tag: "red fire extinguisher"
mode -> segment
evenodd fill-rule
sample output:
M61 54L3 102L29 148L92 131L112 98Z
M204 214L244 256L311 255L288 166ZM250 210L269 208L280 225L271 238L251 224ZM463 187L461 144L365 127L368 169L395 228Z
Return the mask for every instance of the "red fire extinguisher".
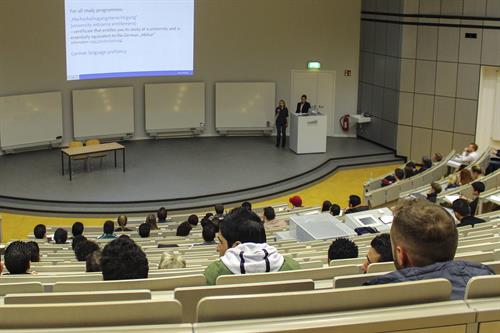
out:
M340 126L343 131L349 131L349 127L350 117L348 113L340 118Z

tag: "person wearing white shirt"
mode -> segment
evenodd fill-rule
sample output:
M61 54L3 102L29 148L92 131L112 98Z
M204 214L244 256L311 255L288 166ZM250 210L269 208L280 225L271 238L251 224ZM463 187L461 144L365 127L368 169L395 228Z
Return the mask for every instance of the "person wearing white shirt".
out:
M468 165L475 162L480 156L479 151L478 153L478 148L477 144L473 143L470 143L464 150L462 154L460 156L459 161L463 164Z

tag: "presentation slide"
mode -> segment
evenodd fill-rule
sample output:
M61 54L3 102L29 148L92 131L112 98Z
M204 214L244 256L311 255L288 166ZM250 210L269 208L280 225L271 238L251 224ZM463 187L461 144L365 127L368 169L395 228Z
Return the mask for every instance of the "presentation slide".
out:
M194 0L65 0L67 80L79 80L147 76L193 76L194 48Z

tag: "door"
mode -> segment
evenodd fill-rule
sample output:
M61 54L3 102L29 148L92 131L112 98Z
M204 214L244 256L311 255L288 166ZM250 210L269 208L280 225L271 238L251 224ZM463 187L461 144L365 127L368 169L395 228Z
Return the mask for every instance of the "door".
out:
M335 72L329 71L314 71L292 70L292 84L289 105L290 112L295 112L296 108L296 104L300 101L300 98L303 94L307 95L309 103L320 112L326 114L328 121L327 132L329 136L334 136L335 120L334 104L335 84Z

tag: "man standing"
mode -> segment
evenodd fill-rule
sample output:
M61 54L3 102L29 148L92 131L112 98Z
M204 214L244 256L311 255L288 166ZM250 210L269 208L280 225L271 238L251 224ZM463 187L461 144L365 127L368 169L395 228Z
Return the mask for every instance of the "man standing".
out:
M308 113L311 106L309 102L307 102L307 97L306 95L302 95L301 98L301 103L300 101L297 105L296 113L308 114L306 113Z

